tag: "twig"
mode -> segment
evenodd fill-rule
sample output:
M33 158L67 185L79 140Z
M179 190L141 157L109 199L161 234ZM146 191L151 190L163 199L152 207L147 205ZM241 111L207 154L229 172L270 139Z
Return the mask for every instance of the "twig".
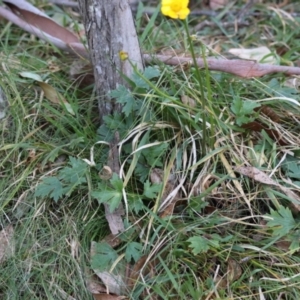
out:
M300 68L298 67L281 66L265 64L260 64L254 61L234 59L230 60L211 58L206 59L208 69L210 70L226 72L232 74L242 77L247 78L256 77L260 77L268 74L277 73L283 73L287 75L300 75ZM146 63L150 63L156 60L160 61L166 64L175 66L183 64L188 64L192 65L192 59L187 57L174 57L159 55L152 56L148 54L144 54L144 59ZM200 69L205 67L205 63L203 59L197 58L197 65Z

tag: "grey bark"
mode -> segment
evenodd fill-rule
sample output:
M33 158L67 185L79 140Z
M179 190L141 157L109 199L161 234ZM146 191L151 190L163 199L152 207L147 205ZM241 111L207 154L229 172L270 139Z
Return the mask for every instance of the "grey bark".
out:
M138 69L143 70L142 58L131 10L129 5L128 0L80 0L79 4L84 21L89 48L92 63L94 67L94 73L99 106L100 120L104 116L120 109L108 95L110 91L114 89L120 84L126 84L120 73L129 77L133 74L133 69L128 60L123 62L119 56L119 52L123 51L127 52L130 60L136 65Z

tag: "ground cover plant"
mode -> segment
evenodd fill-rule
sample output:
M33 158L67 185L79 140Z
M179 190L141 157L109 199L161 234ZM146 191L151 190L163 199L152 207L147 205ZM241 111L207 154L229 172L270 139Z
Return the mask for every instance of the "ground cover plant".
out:
M172 66L157 60L140 72L137 68L133 77L129 78L130 88L121 85L111 94L122 107L122 112L107 116L101 125L92 80L85 75L89 72L81 68L81 75L71 75L70 68L79 64L75 58L4 20L0 20L2 26L0 51L1 79L0 124L1 128L0 211L0 299L296 299L300 298L299 218L300 198L299 82L298 77L275 73L258 78L242 78L227 73L196 68L188 64ZM189 19L179 20L168 18L160 12L160 3L148 1L133 7L141 48L144 53L196 58L237 56L289 67L299 65L299 40L300 4L296 1L268 1L251 5L239 0L222 5L216 10L199 1L191 2ZM35 5L63 26L81 34L83 27L77 10L52 4L47 1L34 1ZM112 212L120 203L124 203L124 231L116 237L111 235L105 217L104 202ZM118 148L120 173L112 173L107 164L108 146L117 130L120 136ZM163 12L172 18L172 13L166 7Z

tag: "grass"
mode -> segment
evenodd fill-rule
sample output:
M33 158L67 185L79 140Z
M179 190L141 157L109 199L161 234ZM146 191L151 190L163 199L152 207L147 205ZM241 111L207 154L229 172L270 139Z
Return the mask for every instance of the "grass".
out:
M99 125L96 99L91 86L82 87L67 74L72 58L56 54L52 47L30 36L12 25L6 25L2 33L0 58L2 76L0 84L8 98L9 106L5 118L1 120L0 220L2 229L12 223L14 230L13 254L1 262L0 299L93 299L88 287L93 269L106 267L121 275L129 265L134 270L123 294L133 299L300 299L298 279L300 271L298 209L290 203L298 202L273 185L268 185L233 171L235 166L252 166L271 176L277 182L299 195L299 107L287 99L300 100L297 88L287 84L288 78L278 74L258 79L242 79L226 74L201 70L207 106L205 110L194 69L159 65L149 70L153 77L146 82L140 79L149 75L138 74L135 84L125 101L124 113L106 119L105 125ZM299 16L290 12L300 12L298 1L292 1L281 9L258 3L246 19L254 25L238 29L221 27L224 22L231 22L244 2L238 0L230 13L225 10L211 20L218 26L204 28L197 36L195 51L199 55L202 41L210 55L226 54L230 48L266 46L278 54L282 64L297 64L299 47L298 30ZM156 52L162 47L187 53L188 43L182 23L164 19L159 15L148 22L144 16L138 23L138 31L142 38L145 52ZM120 194L128 212L125 219L126 232L120 235L121 243L115 248L100 242L109 232L102 207L97 200L102 201L111 191L118 201ZM111 186L98 178L107 160L107 145L95 142L108 140L116 129L120 132L121 139L119 148L122 180L111 181ZM74 109L76 115L71 115L60 105L49 102L33 80L18 75L25 71L38 74L65 97ZM39 196L36 192L46 178L57 178L64 190L56 202L49 196ZM83 159L90 159L92 145L96 167L82 167ZM98 243L96 254L91 258L90 251L92 240ZM205 19L190 17L190 33L196 23ZM205 114L207 135L203 140L203 114ZM261 112L252 107L253 103L259 103L265 110ZM253 121L259 130L243 126ZM45 6L46 11L52 15L56 8ZM72 174L81 174L74 182ZM272 131L278 134L276 142ZM280 119L275 122L272 115Z

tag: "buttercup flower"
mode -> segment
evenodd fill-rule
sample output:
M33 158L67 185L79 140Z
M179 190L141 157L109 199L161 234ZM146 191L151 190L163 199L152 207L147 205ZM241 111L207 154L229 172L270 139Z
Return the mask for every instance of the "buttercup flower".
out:
M189 0L162 0L162 4L161 11L165 16L168 16L174 19L186 19L186 18L190 12L189 8L188 7Z

